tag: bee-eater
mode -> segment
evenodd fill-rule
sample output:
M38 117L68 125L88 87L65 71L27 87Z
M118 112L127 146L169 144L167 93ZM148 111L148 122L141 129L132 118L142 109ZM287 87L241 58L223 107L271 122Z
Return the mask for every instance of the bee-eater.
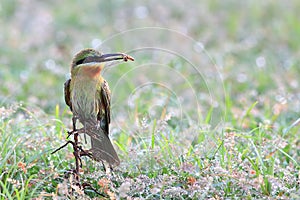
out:
M107 82L101 75L101 71L103 68L105 62L115 60L134 60L133 58L123 53L103 54L93 49L84 49L77 53L74 57L71 64L71 79L67 80L64 85L65 102L70 108L73 114L73 129L76 129L76 120L78 119L83 125L82 131L91 137L91 157L97 161L104 161L108 162L110 166L114 166L119 165L120 161L116 152L109 138L110 110L111 93Z

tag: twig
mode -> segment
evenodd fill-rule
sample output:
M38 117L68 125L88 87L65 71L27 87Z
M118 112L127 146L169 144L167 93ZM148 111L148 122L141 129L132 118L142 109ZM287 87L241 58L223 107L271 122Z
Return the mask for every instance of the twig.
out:
M75 145L73 141L67 141L65 144L58 148L50 154L53 154L60 150L64 148L69 144L72 144L74 148L74 144Z
M81 162L79 149L78 146L78 133L76 133L78 132L74 133L74 141L75 145L73 145L73 151L74 149L73 153L75 158L75 162L76 170L75 168L76 175L75 177L77 182L79 183L80 179L79 172L80 174L80 168L79 161Z
M97 194L103 197L108 197L108 196L99 192L94 188L93 188L91 184L85 182L85 183L82 184L83 189L86 190L84 189L89 189L96 193Z
M107 195L100 193L94 188L93 188L91 184L85 182L81 184L80 181L80 169L82 166L81 156L87 156L92 159L93 159L93 157L91 153L83 149L79 144L79 139L78 137L80 133L84 133L84 130L82 129L76 129L76 118L74 117L72 118L73 126L73 130L68 132L67 140L72 134L74 137L74 141L69 140L63 145L58 148L51 153L52 154L53 154L64 148L69 144L71 144L73 148L73 154L75 158L75 169L71 170L71 172L74 176L76 181L76 185L77 185L84 190L86 189L90 189L91 190L97 194L103 197L108 197ZM105 167L103 163L102 163L104 167Z

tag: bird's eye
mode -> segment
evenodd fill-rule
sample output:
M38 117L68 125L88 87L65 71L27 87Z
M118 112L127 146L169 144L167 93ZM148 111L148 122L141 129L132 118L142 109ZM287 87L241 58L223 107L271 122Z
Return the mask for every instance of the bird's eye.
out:
M79 65L83 63L85 59L85 58L82 59L77 61L76 64L77 65Z

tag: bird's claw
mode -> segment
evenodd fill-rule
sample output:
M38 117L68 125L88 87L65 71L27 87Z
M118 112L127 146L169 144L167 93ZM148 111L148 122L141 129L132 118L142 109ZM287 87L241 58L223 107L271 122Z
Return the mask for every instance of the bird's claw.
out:
M71 135L75 134L79 134L84 132L83 128L79 129L75 129L71 131L66 132L68 133L67 138L68 139Z
M81 146L77 147L80 149L80 155L79 153L80 157L84 156L88 156L88 157L92 158L92 152L91 154L90 150L84 150Z

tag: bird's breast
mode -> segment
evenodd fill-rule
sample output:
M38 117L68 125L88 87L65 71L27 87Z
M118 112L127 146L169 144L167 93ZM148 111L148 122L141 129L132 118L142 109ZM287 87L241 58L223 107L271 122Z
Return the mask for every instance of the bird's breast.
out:
M84 76L76 76L78 77L72 79L71 82L71 97L73 109L74 114L78 117L82 124L83 123L87 121L97 121L97 115L99 108L100 103L100 99L98 96L97 88L99 84L99 80L97 79L91 79L90 77Z
M100 75L102 68L101 66L95 65L91 65L89 66L83 67L81 70L82 75L88 77L92 79L97 79Z

